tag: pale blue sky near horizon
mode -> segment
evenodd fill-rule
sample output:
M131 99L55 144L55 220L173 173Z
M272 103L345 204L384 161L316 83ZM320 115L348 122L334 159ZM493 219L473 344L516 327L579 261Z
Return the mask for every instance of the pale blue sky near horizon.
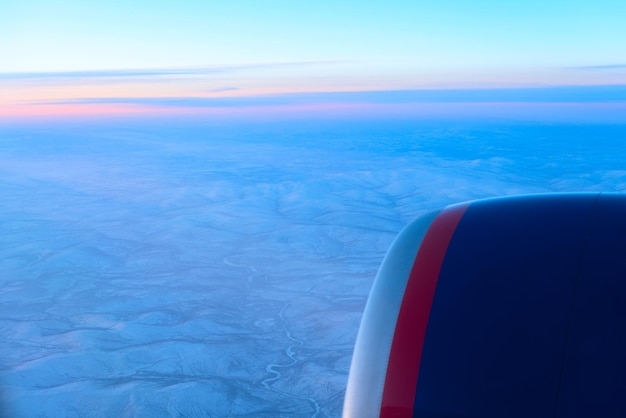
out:
M566 68L576 67L614 69L626 64L626 48L622 47L626 36L626 3L618 0L576 1L553 0L507 1L480 0L464 1L335 1L297 2L281 0L203 1L67 1L21 0L0 3L0 55L5 58L0 66L1 73L217 66L284 62L360 62L362 67L387 62L423 70L454 71Z
M77 114L87 112L128 112L131 101L137 110L149 103L199 103L197 99L268 96L284 94L443 89L485 89L548 88L556 86L626 86L626 24L626 2L619 0L558 0L498 1L489 0L359 1L334 1L298 2L282 0L196 1L135 1L25 0L0 2L0 116L12 117L36 114Z

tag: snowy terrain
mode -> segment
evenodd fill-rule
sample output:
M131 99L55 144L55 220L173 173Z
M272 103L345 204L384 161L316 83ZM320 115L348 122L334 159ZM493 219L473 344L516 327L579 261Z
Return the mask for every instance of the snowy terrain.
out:
M353 344L370 286L390 242L407 222L428 210L459 201L508 194L555 191L626 191L626 125L607 124L438 122L346 119L318 121L221 122L169 121L16 124L0 126L0 382L0 415L15 417L336 417L340 415Z

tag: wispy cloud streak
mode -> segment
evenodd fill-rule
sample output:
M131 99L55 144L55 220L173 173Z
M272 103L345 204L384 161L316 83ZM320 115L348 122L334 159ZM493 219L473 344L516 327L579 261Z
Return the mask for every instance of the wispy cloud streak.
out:
M0 73L0 80L52 80L75 79L92 79L109 78L132 77L153 77L182 75L215 74L229 72L229 69L209 68L203 68L199 69L149 69L125 70L78 71L56 72L34 72L12 73Z
M612 64L610 65L603 65L583 66L567 67L564 69L573 70L597 71L610 70L617 70L626 69L626 64Z
M134 78L180 76L199 76L217 74L235 73L240 71L266 69L297 67L302 67L329 64L338 64L341 62L317 61L305 61L301 62L284 62L225 66L205 67L171 68L139 69L121 69L78 71L40 72L22 72L0 73L0 80L30 80L53 81L78 79L82 80L89 79L93 80L113 78Z
M285 106L334 103L332 104L399 104L422 103L496 103L500 102L521 103L582 103L605 102L626 102L626 85L612 85L610 86L582 86L535 88L497 89L409 90L310 93L297 93L239 97L124 97L102 98L86 98L40 102L37 104L128 104L146 106L199 108Z

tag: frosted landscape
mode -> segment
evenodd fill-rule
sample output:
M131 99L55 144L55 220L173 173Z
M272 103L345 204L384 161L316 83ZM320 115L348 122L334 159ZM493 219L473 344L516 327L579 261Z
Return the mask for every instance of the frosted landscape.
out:
M0 389L2 417L339 417L353 348L363 307L378 267L393 238L407 222L426 211L458 201L509 194L564 191L626 191L626 124L542 122L328 118L308 121L293 119L249 122L196 120L5 123L0 129Z

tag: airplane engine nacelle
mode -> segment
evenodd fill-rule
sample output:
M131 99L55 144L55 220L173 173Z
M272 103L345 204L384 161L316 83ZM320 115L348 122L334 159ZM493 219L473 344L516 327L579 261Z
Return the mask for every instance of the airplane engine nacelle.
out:
M581 193L518 196L482 200L451 206L417 219L400 233L385 258L368 299L354 351L344 406L344 418L387 417L450 418L454 417L505 418L626 417L626 194Z

